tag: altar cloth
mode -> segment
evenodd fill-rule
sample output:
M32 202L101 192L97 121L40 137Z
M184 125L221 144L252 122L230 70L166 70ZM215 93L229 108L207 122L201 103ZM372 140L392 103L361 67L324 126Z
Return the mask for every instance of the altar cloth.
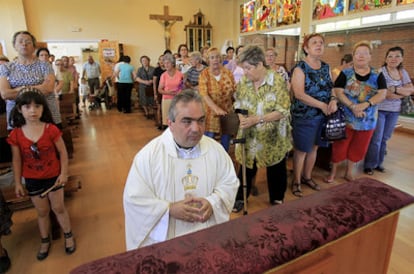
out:
M333 241L340 238L353 231L414 203L414 197L386 184L371 178L361 178L354 181L341 184L284 204L271 207L249 215L244 216L216 226L160 243L100 259L79 266L72 270L71 274L90 273L195 273L199 274L224 273L261 273L284 264Z

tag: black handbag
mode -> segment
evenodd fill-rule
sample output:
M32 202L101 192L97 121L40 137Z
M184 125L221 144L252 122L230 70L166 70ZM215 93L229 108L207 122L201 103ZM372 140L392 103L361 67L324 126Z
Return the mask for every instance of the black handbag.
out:
M414 113L414 104L412 99L411 96L407 96L401 99L401 109L400 113L404 115L409 115Z
M346 126L344 112L342 108L338 106L338 110L334 113L330 114L326 119L325 123L323 125L321 137L323 141L334 141L346 139Z

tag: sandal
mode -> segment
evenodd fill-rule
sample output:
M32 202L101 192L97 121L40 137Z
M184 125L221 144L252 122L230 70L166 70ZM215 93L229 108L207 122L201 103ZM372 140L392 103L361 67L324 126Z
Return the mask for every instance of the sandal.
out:
M66 239L73 238L73 235L71 231L67 233L64 233L65 243L65 251L67 254L71 254L75 252L76 248L76 243L74 238L73 240L73 246L67 246L66 241Z
M300 183L296 183L292 182L291 190L293 195L297 197L302 197L303 195L302 191L301 190L301 185Z
M324 177L324 182L328 184L330 184L334 183L334 180L336 179L327 177L325 179Z
M51 244L50 237L51 236L49 236L45 238L41 238L41 244L48 244L47 250L43 252L39 250L37 254L37 259L40 261L46 259L48 256Z
M313 189L314 190L318 191L320 190L320 186L316 183L314 182L312 178L308 179L305 179L303 176L301 179L301 183L306 185Z

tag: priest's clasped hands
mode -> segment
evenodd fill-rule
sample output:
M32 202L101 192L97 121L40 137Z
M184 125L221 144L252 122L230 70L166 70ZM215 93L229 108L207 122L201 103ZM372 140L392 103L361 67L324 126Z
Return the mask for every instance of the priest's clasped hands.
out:
M169 213L172 217L188 222L204 222L208 220L211 216L213 214L213 210L211 205L207 199L203 198L194 197L190 197L177 202L170 204Z

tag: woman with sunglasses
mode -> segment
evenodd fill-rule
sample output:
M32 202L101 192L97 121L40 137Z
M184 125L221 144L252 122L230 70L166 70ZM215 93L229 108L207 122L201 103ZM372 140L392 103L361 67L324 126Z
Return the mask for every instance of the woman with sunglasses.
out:
M64 194L63 187L68 179L68 155L62 137L62 133L53 123L52 116L44 96L37 88L25 87L20 92L15 101L15 105L10 114L9 122L14 128L10 133L7 140L12 149L15 190L17 197L24 196L25 192L22 183L22 176L25 180L25 187L38 214L38 223L41 239L41 245L37 255L37 260L44 260L48 255L51 244L49 228L50 224L49 217L50 207L54 212L64 233L65 250L67 254L72 254L76 249L75 241L72 234L69 216L64 204Z

